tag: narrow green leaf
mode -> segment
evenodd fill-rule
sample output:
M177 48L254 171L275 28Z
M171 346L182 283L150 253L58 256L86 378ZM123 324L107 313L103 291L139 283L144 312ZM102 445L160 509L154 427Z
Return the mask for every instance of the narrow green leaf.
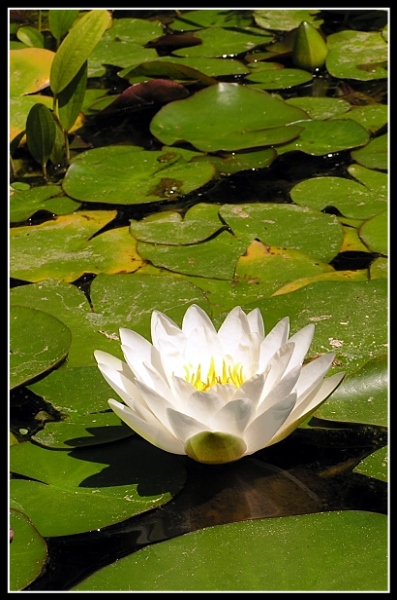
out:
M44 104L36 103L31 109L28 115L26 123L26 138L29 151L35 160L44 168L50 156L55 140L56 132L54 119L50 110Z
M109 11L105 10L92 10L83 16L70 31L63 41L55 55L51 68L50 79L50 85L55 97L68 85L77 74L93 50L103 34L110 24L111 19Z
M23 26L18 29L16 34L17 38L27 46L30 47L41 48L45 48L45 42L43 34L35 28L30 26Z
M83 105L87 82L87 61L85 61L80 69L69 84L63 89L58 98L59 106L59 117L62 127L68 132L75 122Z
M57 10L53 9L48 11L48 21L51 33L58 41L68 32L77 17L79 13L79 9L73 10L67 9Z

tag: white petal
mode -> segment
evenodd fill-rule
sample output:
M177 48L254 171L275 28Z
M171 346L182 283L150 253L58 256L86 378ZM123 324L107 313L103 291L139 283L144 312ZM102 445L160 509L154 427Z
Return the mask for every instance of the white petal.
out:
M253 406L257 407L262 398L263 391L265 380L265 375L262 373L256 375L252 377L248 380L243 383L236 391L234 395L235 398L248 398L251 402Z
M248 398L240 398L231 401L222 407L218 412L211 420L211 427L213 431L228 433L240 437L244 437L243 433L248 423L251 419L254 413L254 407Z
M99 350L94 351L94 356L99 366L100 365L105 365L109 368L118 371L123 372L133 377L132 373L128 366L125 362L118 358L106 352Z
M188 338L191 332L198 328L202 328L207 329L211 331L216 332L215 328L211 320L205 311L196 305L191 305L187 310L183 318L182 325L182 330Z
M107 382L126 404L132 408L134 408L137 403L144 403L143 397L131 379L122 373L111 368L106 365L99 364L98 366L103 376Z
M182 412L200 422L208 425L211 421L213 415L221 409L224 405L223 399L214 392L212 388L208 391L195 391L190 397L186 403Z
M179 343L179 340L182 340L182 345L185 337L181 330L174 321L164 314L157 311L153 311L151 319L151 336L153 345L161 351L161 340L171 340L173 344Z
M265 410L277 404L290 394L293 389L295 391L294 387L300 375L301 367L298 365L284 376L267 394L257 408L257 414L261 414Z
M270 393L271 389L280 381L285 374L292 355L294 351L294 345L288 342L283 345L274 355L267 365L267 374L265 382L264 391L265 396Z
M247 314L247 319L250 327L251 333L258 333L259 337L264 339L265 333L265 329L262 315L258 307Z
M289 333L289 318L286 317L279 321L276 325L266 336L264 340L262 341L260 349L260 359L259 370L262 372L275 353L281 346L287 342Z
M313 360L309 363L302 367L300 376L297 382L296 389L298 397L298 403L303 399L315 388L331 367L335 355L333 353L329 354L323 355Z
M302 401L297 400L296 406L288 418L286 425L291 421L299 420L301 422L306 419L308 415L319 407L337 387L344 377L344 373L338 373L326 378L317 385L306 398Z
M315 326L314 324L309 324L300 330L289 338L289 343L294 343L295 345L294 351L288 366L288 370L292 368L298 364L302 364L303 361L308 351L314 336Z
M201 365L201 370L203 377L206 377L210 366L211 360L213 357L215 360L216 366L219 370L222 363L222 358L223 356L222 349L215 331L207 328L193 330L187 339L184 353L186 362L192 365L193 370L197 369L198 365Z
M167 408L171 407L179 409L179 404L177 396L176 398L169 390L169 394L163 396L151 388L141 381L137 381L136 385L142 395L147 406L161 423L163 423L166 428L169 428L167 413Z
M246 454L251 454L267 446L270 441L275 434L282 426L295 404L296 400L296 394L292 393L280 402L264 412L248 426L244 434L244 439L247 445L247 450Z
M218 336L225 354L234 354L234 350L239 344L248 345L248 339L251 333L250 327L246 315L240 307L236 307L230 311L218 331Z
M170 428L174 435L185 445L186 441L193 436L203 431L208 431L208 427L199 421L171 408L167 408L167 418L170 425Z
M114 400L109 400L109 404L113 410L117 415L123 421L134 431L147 441L159 448L168 452L181 455L185 454L184 447L182 443L169 431L160 423L153 418L151 421L147 420L143 420L136 415L133 411L126 406Z

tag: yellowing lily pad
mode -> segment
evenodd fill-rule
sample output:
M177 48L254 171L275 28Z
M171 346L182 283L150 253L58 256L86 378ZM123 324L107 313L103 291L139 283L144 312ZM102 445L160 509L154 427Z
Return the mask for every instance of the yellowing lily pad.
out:
M142 266L142 260L136 252L135 242L129 233L128 227L111 230L95 237L91 237L112 220L116 215L115 211L83 211L69 215L61 216L51 221L47 221L37 226L13 228L11 232L11 273L13 277L32 282L53 278L68 282L74 281L85 273L101 273L132 272Z
M19 134L25 130L26 120L30 110L35 103L40 102L52 109L53 101L52 97L42 95L36 93L49 86L50 70L55 53L49 50L41 48L25 48L18 50L11 50L9 58L10 78L10 102L9 106L10 116L10 123L9 130L10 142Z

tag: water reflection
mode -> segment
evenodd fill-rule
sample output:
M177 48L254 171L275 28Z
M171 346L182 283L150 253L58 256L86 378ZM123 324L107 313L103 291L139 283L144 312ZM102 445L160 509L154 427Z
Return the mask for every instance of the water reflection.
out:
M43 590L68 590L96 570L149 545L207 527L258 518L268 518L336 510L365 510L387 514L387 483L352 472L359 461L387 443L385 428L347 424L334 427L299 429L282 442L232 464L216 466L203 465L186 458L187 482L181 491L166 505L104 529L83 534L48 539L49 559L42 575L26 589L34 591Z

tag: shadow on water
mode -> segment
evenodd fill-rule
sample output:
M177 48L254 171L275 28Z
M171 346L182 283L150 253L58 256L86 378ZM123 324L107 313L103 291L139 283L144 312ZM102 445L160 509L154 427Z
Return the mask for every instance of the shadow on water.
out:
M69 590L97 570L147 546L207 527L259 518L270 518L338 510L361 510L387 514L387 483L354 472L354 467L364 458L387 443L385 428L350 424L340 424L331 428L327 425L314 428L300 429L282 442L232 464L219 466L202 465L186 458L187 480L182 490L164 506L133 517L123 522L103 529L82 534L46 539L49 558L41 576L25 589L31 591L56 591Z

